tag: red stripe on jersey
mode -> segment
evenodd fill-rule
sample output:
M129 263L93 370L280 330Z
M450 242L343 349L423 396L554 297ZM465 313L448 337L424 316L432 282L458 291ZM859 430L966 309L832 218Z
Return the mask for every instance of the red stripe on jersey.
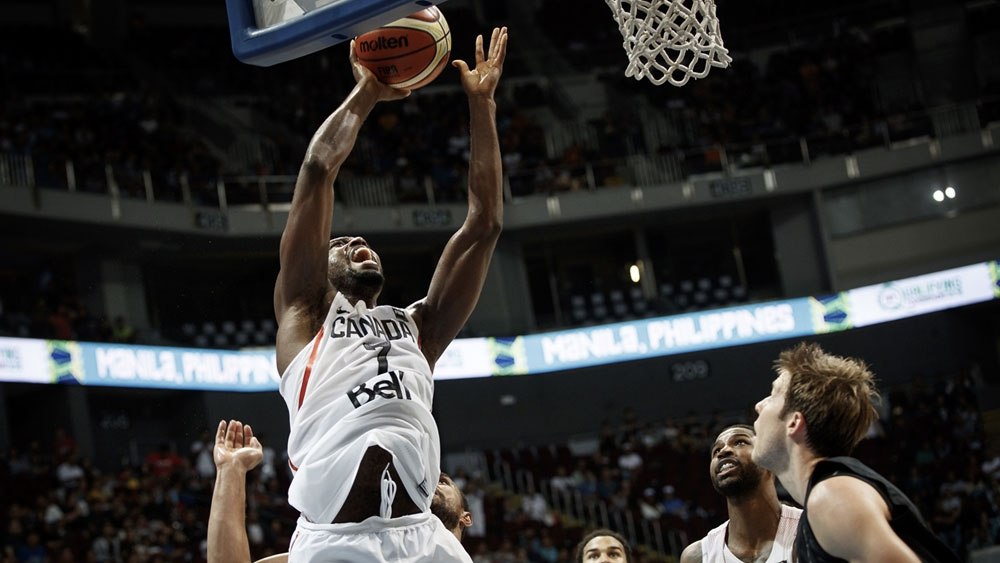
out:
M298 467L292 462L290 458L288 459L288 463L291 469L295 472L299 471L298 470Z
M312 368L316 359L318 349L324 335L324 327L321 326L313 345L305 370L303 380L300 390L298 405L300 409L303 402L311 374Z

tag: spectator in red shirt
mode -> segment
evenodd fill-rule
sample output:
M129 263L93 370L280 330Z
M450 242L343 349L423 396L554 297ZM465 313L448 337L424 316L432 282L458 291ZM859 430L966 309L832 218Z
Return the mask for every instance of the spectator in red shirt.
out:
M184 466L184 460L170 449L168 444L164 443L159 446L158 451L150 453L147 457L145 461L149 471L153 475L157 477L169 477Z

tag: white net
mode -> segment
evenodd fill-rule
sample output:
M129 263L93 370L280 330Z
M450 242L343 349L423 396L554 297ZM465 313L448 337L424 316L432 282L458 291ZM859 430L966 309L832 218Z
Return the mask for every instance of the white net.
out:
M640 80L644 77L658 86L666 81L676 86L683 86L690 78L704 78L713 67L726 68L732 60L722 41L714 0L605 0L612 10L623 37L623 45L630 61L624 75Z

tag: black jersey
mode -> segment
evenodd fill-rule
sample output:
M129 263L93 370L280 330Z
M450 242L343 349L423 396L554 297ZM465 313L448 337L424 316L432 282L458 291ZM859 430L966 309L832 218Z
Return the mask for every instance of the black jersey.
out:
M806 505L811 490L820 482L831 477L840 476L849 476L860 479L875 488L889 507L891 529L925 562L959 563L958 557L948 549L926 525L913 503L895 486L879 474L856 459L849 457L835 457L822 460L815 467L807 485L806 496ZM808 509L800 517L795 550L797 561L801 563L823 563L845 561L828 554L819 544L808 522Z

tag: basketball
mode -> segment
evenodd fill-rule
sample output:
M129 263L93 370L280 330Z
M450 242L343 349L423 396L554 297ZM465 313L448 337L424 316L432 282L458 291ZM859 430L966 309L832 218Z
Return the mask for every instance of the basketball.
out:
M357 37L353 47L360 63L373 72L380 81L395 88L416 89L427 85L437 77L448 62L451 49L451 36L448 24L440 10L435 6L430 6L420 11Z

